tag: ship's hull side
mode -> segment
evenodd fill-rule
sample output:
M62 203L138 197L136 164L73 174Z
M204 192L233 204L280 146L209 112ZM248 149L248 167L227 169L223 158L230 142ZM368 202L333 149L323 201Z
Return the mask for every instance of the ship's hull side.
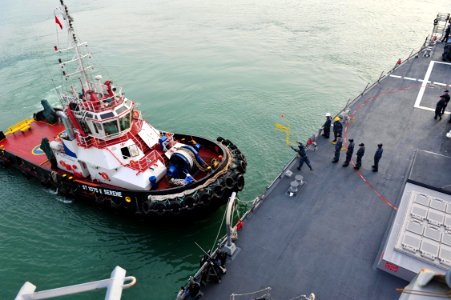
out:
M176 134L174 138L179 139L185 138L194 139L201 144L220 154L223 158L219 165L213 172L191 184L180 187L176 187L160 190L136 191L123 189L88 180L76 178L69 173L65 173L60 170L52 170L49 163L37 164L6 149L0 147L0 164L6 167L15 168L28 178L36 178L43 186L57 190L59 194L106 208L151 219L165 219L195 217L205 215L225 204L233 191L241 191L244 186L244 174L246 170L247 163L243 154L232 142L219 138L217 142L202 138L180 134Z

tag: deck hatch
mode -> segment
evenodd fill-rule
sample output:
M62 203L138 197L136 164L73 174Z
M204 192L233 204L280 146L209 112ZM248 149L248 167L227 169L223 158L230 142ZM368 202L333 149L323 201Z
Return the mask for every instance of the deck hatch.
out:
M435 260L435 258L437 258L439 250L439 244L435 242L428 240L423 240L421 244L420 251L421 256L431 260Z
M428 213L428 209L422 206L418 205L413 205L412 209L411 210L410 215L414 218L418 219L419 220L424 220L426 217Z
M422 235L423 234L424 226L422 223L416 220L410 220L407 226L407 230L414 233L418 235Z
M445 218L444 225L447 230L451 230L451 217L450 215L446 215Z
M440 212L433 209L429 209L427 216L427 219L428 223L438 226L442 225L444 222L444 214Z
M427 207L428 205L429 207L430 199L426 196L428 195L421 194L417 194L416 193L414 202L422 205Z
M427 226L425 230L424 235L425 237L433 240L439 242L441 241L441 233L439 228L434 226Z
M421 239L417 236L407 233L404 236L403 242L402 243L402 247L406 250L410 252L416 253L419 249L421 244Z
M432 199L430 203L430 207L431 207L437 210L444 212L446 211L446 203L441 199L436 198Z
M450 267L451 267L451 247L448 247L444 245L441 245L440 248L439 254L439 258L440 262Z
M445 245L451 246L451 232L447 231L445 231L442 236L442 243L447 244Z

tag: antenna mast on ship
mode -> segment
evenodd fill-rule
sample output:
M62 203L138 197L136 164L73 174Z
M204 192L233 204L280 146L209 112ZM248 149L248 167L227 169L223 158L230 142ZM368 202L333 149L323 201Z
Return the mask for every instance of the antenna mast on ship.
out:
M78 70L72 73L68 74L63 69L63 75L66 80L70 77L77 74L81 74L81 79L82 87L85 91L91 89L90 82L88 77L87 70L92 69L92 66L84 67L83 59L87 57L91 57L89 53L83 55L80 46L87 46L86 42L80 44L72 24L73 22L73 18L69 13L68 9L63 0L60 0L61 5L60 9L59 9L65 21L68 28L68 37L70 40L71 44L68 48L59 50L55 45L55 50L61 53L67 51L71 50L75 50L75 55L71 60L67 61L62 61L61 58L58 61L61 67L64 69L65 65L70 63L77 62L78 64ZM63 26L57 22L61 27Z

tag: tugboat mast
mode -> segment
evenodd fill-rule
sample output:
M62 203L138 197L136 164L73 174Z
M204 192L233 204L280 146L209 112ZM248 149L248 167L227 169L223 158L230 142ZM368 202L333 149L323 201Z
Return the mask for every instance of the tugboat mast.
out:
M70 62L78 61L79 69L78 71L71 74L63 74L66 78L77 73L80 73L82 77L82 86L85 91L91 89L90 83L88 77L85 67L83 63L83 58L87 56L82 56L80 48L81 44L78 43L78 39L75 33L72 23L73 19L69 13L68 9L63 0L60 0L61 6L61 11L68 27L68 35L71 41L72 46L67 49L68 50L73 47L75 51L75 57Z

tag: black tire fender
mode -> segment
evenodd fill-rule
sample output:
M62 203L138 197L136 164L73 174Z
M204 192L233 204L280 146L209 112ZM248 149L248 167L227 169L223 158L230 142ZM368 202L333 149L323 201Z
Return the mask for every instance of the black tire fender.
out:
M244 187L245 183L245 180L243 175L242 174L238 174L235 180L236 182L236 187L237 191L242 191Z

